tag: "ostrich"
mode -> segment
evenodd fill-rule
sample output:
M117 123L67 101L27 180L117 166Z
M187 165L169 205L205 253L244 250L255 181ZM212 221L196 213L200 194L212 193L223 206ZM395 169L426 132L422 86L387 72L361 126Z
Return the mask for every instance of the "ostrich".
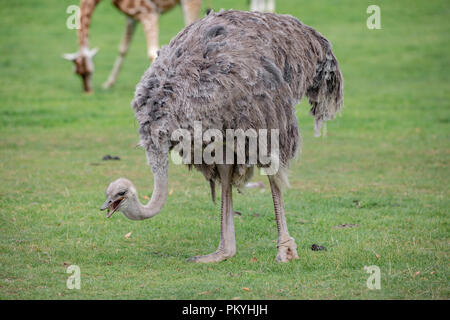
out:
M194 121L202 121L202 130L215 129L225 134L227 129L241 130L279 129L279 169L274 175L268 175L273 201L278 233L276 261L283 262L298 258L295 240L289 235L282 199L282 190L287 184L287 173L289 162L295 155L299 145L298 123L294 107L306 94L312 107L310 112L315 118L315 129L320 132L321 122L334 118L343 103L343 78L329 41L318 32L291 16L268 13L243 12L230 10L210 14L182 30L168 45L162 48L156 60L144 74L137 86L132 104L139 127L140 143L145 149L148 162L154 177L154 187L152 197L146 206L139 202L136 189L128 179L121 178L111 183L106 190L107 199L100 210L107 210L106 216L111 217L114 212L121 211L128 219L139 220L153 217L161 211L168 195L168 153L175 148L179 141L173 138L172 133L178 128L183 128L194 135ZM217 251L210 254L189 258L195 262L218 262L234 256L236 252L232 202L232 187L240 188L251 178L255 165L218 163L192 163L188 164L202 173L210 184L212 193L216 182L221 185L221 206L220 241ZM268 166L258 161L257 167Z

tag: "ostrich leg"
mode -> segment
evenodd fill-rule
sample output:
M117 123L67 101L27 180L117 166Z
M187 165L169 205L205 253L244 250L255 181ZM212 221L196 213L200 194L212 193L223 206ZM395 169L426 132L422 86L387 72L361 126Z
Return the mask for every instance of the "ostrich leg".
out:
M236 251L234 223L234 212L232 206L232 189L231 182L233 165L217 165L221 180L221 186L222 190L221 197L221 230L220 243L218 248L215 252L208 255L200 256L196 256L189 259L189 261L206 263L213 262L218 262L234 256Z
M120 46L119 50L119 54L116 60L112 70L107 80L103 85L105 89L109 88L114 84L116 80L122 64L127 52L133 35L136 27L137 21L132 18L127 18L126 29L125 34Z
M269 180L271 188L277 225L278 233L278 239L277 244L278 252L276 257L276 261L281 262L287 262L290 260L299 258L296 250L297 246L296 247L295 239L290 236L288 231L282 199L282 194L280 190L274 181L272 176L269 176Z

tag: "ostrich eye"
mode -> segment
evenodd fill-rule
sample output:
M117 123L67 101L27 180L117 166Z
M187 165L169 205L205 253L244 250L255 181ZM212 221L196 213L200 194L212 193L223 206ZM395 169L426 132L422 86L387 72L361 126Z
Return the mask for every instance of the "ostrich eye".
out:
M117 196L124 196L126 192L127 191L125 191L117 193Z

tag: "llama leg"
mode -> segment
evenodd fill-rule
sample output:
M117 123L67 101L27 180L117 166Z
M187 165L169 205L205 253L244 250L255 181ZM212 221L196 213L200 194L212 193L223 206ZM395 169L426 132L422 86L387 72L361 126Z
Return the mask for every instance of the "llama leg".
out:
M276 257L276 261L281 262L286 262L290 260L299 258L296 250L297 246L296 247L295 239L290 236L288 231L282 199L282 194L280 190L276 184L272 176L269 176L269 180L271 188L277 225L278 235L278 239L277 244L278 252Z
M265 11L267 12L274 13L275 11L275 0L266 0L266 6Z
M265 0L251 0L251 4L250 11L263 12L264 12L265 6Z
M159 48L159 42L158 38L159 28L158 29L159 14L153 12L148 14L139 16L139 18L143 26L147 41L147 45L148 55L149 59L153 62L157 56L157 52Z
M221 196L221 233L219 247L214 253L202 256L196 256L189 259L189 261L206 263L211 262L218 262L234 256L236 251L235 233L234 226L234 212L232 206L232 190L231 181L233 165L217 165L221 180L222 193Z
M122 64L125 57L129 48L130 43L136 27L137 21L131 18L127 18L125 35L120 45L119 50L119 54L116 60L112 70L107 80L103 85L104 89L110 88L114 84L116 80Z
M199 15L201 10L202 4L202 0L181 0L182 7L185 21L185 25L188 26L199 18Z

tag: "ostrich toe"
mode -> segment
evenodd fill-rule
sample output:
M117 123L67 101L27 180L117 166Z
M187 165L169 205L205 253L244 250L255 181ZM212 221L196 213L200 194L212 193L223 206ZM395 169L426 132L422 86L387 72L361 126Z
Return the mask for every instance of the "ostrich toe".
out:
M294 259L298 259L299 257L296 250L297 246L293 237L291 237L285 241L280 241L277 247L278 247L278 252L276 257L276 261L279 262L287 262Z
M204 263L219 262L225 260L235 255L233 254L235 253L219 251L219 250L207 255L201 255L192 257L187 260L190 262L200 263Z

